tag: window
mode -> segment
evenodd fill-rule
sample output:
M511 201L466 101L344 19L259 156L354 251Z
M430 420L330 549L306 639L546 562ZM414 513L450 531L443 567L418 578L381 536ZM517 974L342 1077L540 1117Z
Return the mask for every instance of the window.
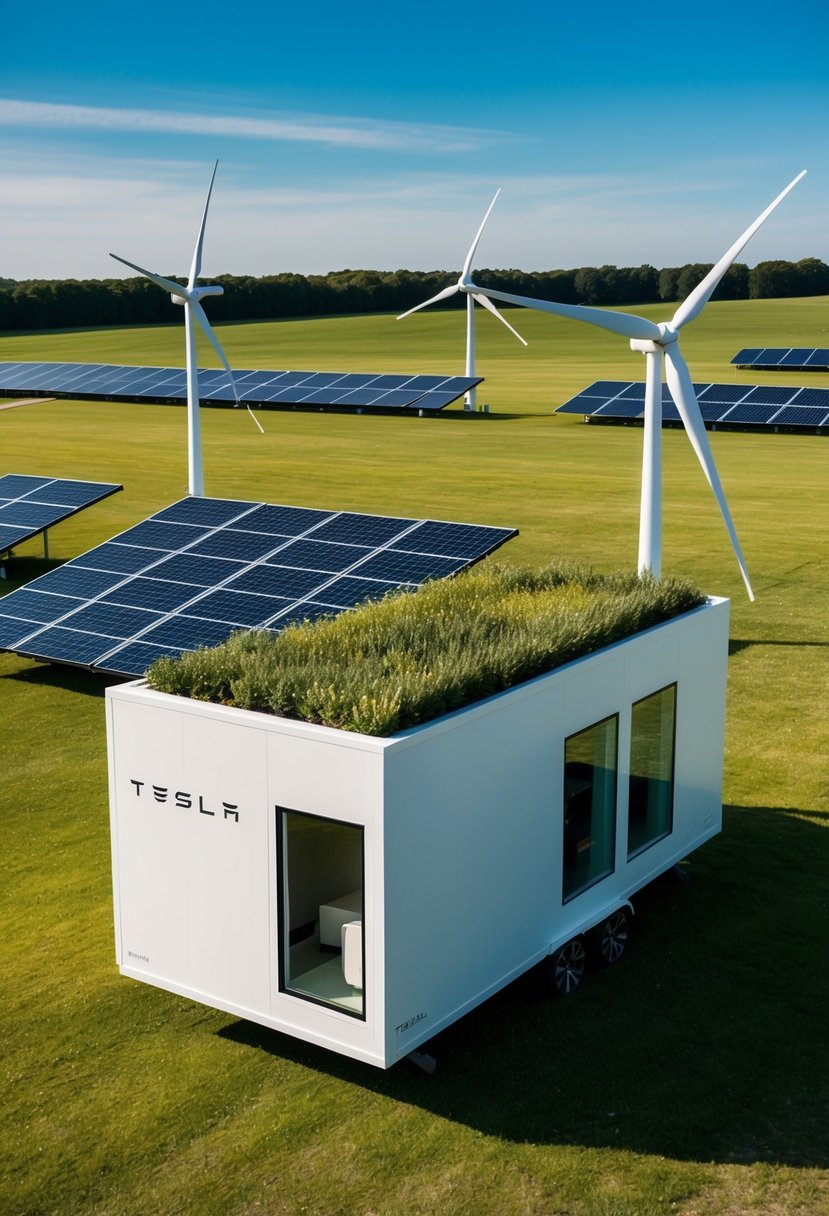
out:
M359 1017L365 1017L363 981L364 961L363 928L364 875L364 829L359 826L277 807L280 938L279 979L281 990Z
M672 829L676 703L676 687L675 683L635 703L632 708L628 828L628 858L632 857L668 835Z
M616 806L618 717L614 715L568 738L565 743L564 792L563 903L568 901L611 873L614 868Z

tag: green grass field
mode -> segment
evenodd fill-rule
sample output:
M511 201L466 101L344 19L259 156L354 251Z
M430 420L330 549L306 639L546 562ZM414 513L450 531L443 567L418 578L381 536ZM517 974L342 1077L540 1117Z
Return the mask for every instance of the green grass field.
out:
M663 882L640 901L641 929L623 966L593 976L572 1001L547 1002L528 976L444 1033L433 1045L439 1071L430 1079L401 1064L386 1074L118 976L114 961L102 680L0 653L3 844L2 915L3 1099L0 1111L0 1211L15 1216L310 1213L326 1216L418 1216L432 1213L563 1216L786 1216L829 1212L827 973L829 862L829 538L826 437L716 432L710 438L758 598L749 604L712 495L681 431L665 433L664 569L732 599L724 832L692 858L689 883ZM244 411L202 410L206 486L209 495L517 526L522 534L499 553L504 562L571 560L607 571L635 564L642 431L589 425L551 410L595 378L643 379L645 363L619 338L524 311L510 316L530 343L527 351L483 313L478 332L486 416L453 410L433 419L261 411L262 437ZM175 407L55 401L0 411L0 471L119 481L126 489L50 533L50 560L63 561L135 523L186 493L185 412ZM219 334L233 366L357 370L462 371L464 314L431 312L398 323L386 316L221 327ZM735 372L727 362L740 345L828 345L829 299L712 303L682 338L694 379L829 386L829 374ZM1 337L0 358L182 364L183 331L170 327ZM7 590L45 571L42 543L35 539L6 563ZM661 320L672 308L640 310Z

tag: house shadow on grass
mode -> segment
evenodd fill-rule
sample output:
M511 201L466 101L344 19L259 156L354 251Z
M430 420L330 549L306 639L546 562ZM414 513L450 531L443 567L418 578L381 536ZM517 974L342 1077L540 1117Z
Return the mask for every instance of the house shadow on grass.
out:
M577 995L554 1002L542 996L537 974L529 973L422 1047L439 1061L431 1078L404 1062L385 1072L241 1020L222 1029L220 1035L508 1141L622 1149L677 1159L731 1163L764 1162L802 1167L829 1167L829 1117L826 1100L829 1060L827 892L829 888L829 817L786 809L726 808L724 834L693 855L686 883L667 875L636 898L638 929L625 960L612 969L591 973Z

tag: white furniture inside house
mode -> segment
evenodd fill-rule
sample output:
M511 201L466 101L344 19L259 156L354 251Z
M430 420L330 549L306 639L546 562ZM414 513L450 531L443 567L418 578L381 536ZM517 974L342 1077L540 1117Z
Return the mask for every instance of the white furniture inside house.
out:
M344 924L362 917L362 890L358 888L343 895L327 904L319 906L319 936L321 944L340 949L342 944L341 931Z

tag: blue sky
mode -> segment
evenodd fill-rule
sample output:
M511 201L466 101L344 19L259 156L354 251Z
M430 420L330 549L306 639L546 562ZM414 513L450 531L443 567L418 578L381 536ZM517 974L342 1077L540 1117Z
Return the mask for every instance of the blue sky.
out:
M165 274L186 274L213 160L220 160L205 244L204 273L320 273L345 267L457 269L496 187L503 190L479 250L476 265L536 269L606 263L667 265L714 260L802 167L810 172L749 245L743 259L820 257L829 262L829 20L823 3L794 0L774 11L741 2L638 6L608 4L421 2L410 7L372 3L224 3L62 4L14 4L4 17L4 51L0 90L0 277L107 277L127 272L106 256L110 250Z

